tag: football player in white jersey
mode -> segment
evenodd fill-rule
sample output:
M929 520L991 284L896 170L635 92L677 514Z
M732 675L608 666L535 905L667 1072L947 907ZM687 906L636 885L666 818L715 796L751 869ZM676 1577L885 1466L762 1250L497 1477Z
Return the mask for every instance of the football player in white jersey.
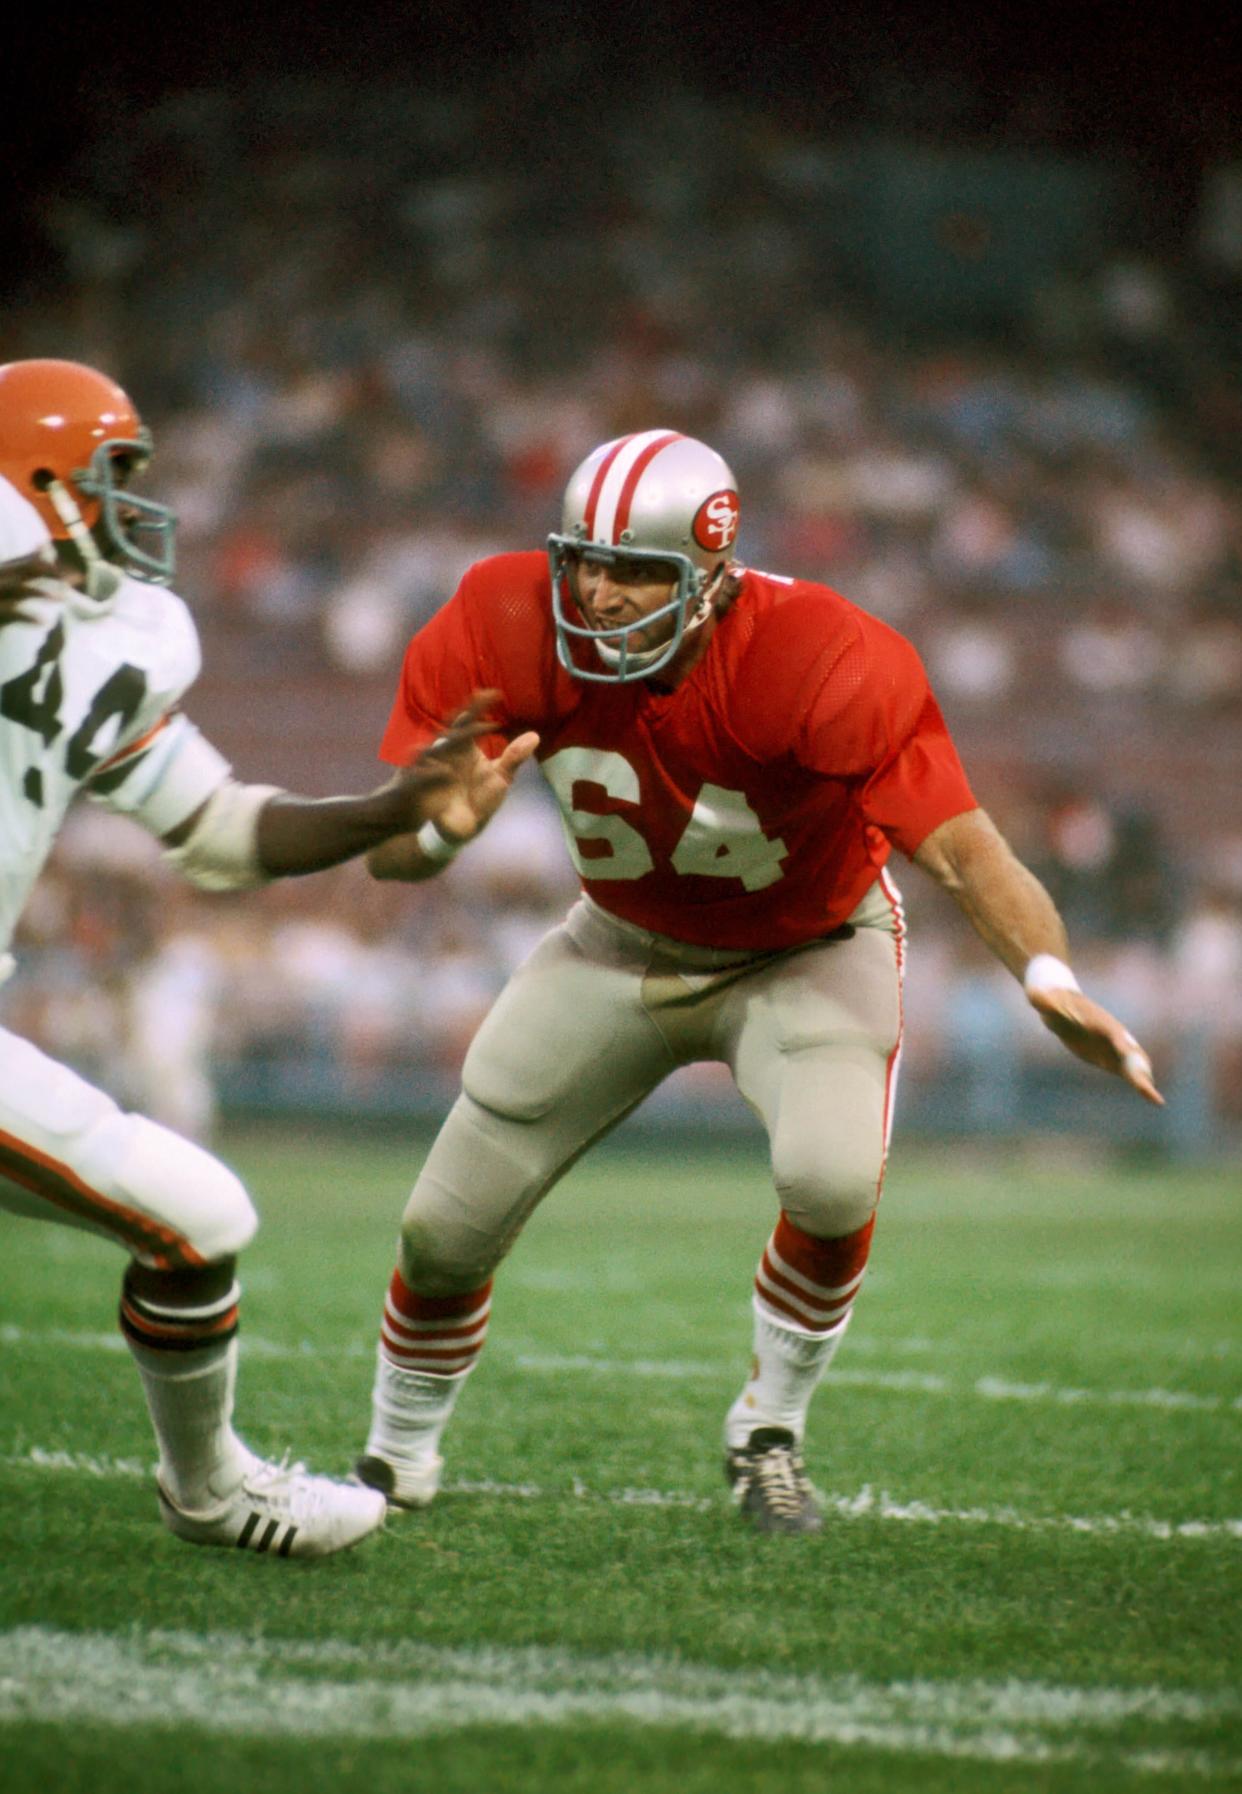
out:
M81 792L135 818L163 843L171 863L207 890L237 890L335 865L392 837L445 822L450 832L468 833L501 802L516 769L538 743L530 734L483 767L470 748L488 699L480 693L433 748L396 780L365 796L311 800L233 779L228 762L177 707L200 667L197 633L185 603L166 587L173 570L174 518L168 509L125 488L150 455L151 441L126 393L107 376L74 362L39 360L0 365L0 979L12 971L12 932L71 801ZM235 1260L258 1224L249 1195L233 1173L206 1151L147 1118L122 1111L109 1097L17 1035L0 1027L0 1208L104 1234L127 1251L119 1321L139 1371L159 1446L158 1495L165 1525L185 1540L292 1556L320 1556L351 1545L382 1524L383 1495L253 1455L233 1430L239 1292Z

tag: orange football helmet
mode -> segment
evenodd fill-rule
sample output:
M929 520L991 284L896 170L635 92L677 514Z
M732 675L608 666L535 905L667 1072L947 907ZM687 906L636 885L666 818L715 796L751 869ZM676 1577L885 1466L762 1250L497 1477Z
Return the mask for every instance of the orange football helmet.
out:
M166 583L173 575L175 516L169 507L125 490L127 480L145 467L152 453L152 438L125 391L108 376L82 364L66 360L32 359L0 365L0 472L35 506L56 541L71 541L88 563L99 555L144 580Z

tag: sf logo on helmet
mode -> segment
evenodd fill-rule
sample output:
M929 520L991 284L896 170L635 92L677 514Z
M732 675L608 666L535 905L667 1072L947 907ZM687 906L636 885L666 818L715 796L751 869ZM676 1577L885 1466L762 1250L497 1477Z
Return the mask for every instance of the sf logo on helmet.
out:
M736 492L730 489L723 489L710 495L699 507L692 526L693 539L701 548L711 551L723 551L733 543L737 533L739 518L739 504Z

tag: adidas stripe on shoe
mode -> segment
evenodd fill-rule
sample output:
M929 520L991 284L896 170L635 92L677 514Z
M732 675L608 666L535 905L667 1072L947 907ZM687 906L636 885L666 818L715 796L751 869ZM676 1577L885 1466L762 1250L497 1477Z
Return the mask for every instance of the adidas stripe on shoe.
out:
M236 1491L210 1513L187 1512L176 1505L157 1484L163 1522L176 1536L196 1544L238 1548L283 1557L321 1557L352 1546L382 1525L387 1507L382 1495L375 1491L309 1473L303 1464L254 1460Z

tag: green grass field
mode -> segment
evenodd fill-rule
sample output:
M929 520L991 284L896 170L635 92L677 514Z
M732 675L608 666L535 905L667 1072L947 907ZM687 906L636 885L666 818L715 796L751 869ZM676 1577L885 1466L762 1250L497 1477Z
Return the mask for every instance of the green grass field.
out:
M856 1326L813 1410L806 1457L830 1516L815 1538L754 1536L730 1509L720 1466L720 1422L748 1361L750 1277L773 1213L758 1145L710 1154L595 1154L552 1196L500 1275L490 1343L447 1439L447 1491L425 1516L402 1516L353 1553L315 1565L192 1549L159 1527L139 1387L112 1325L120 1258L101 1241L0 1216L0 1781L6 1793L312 1794L346 1791L764 1794L1215 1788L1242 1785L1239 1240L1238 1178L1227 1170L1129 1172L898 1151ZM391 1143L247 1136L225 1147L256 1193L266 1225L246 1260L240 1424L251 1445L343 1472L364 1436L377 1319L401 1205L418 1155Z

